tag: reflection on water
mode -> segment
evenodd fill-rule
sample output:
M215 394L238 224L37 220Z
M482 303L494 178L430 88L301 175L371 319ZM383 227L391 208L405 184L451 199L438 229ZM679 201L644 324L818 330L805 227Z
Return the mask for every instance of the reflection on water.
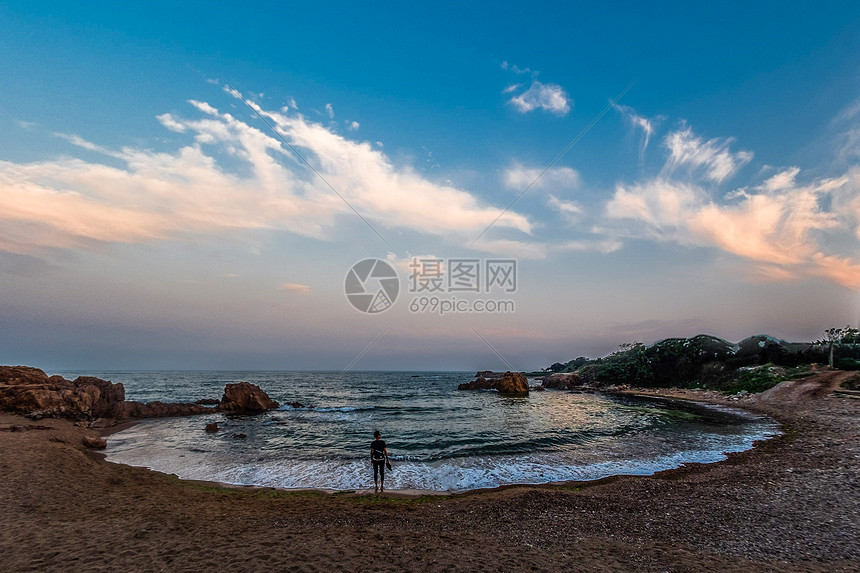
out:
M309 406L302 408L285 407L259 416L227 416L219 414L145 422L109 438L108 460L149 467L185 478L292 488L359 489L372 483L367 460L372 430L381 429L396 468L385 479L388 489L463 490L507 484L592 479L620 473L648 474L689 462L713 462L724 458L723 453L748 449L754 440L777 434L775 423L746 414L722 409L660 401L552 391L535 392L526 398L502 398L494 392L466 392L453 389L470 376L464 373L423 373L416 379L409 373L185 373L173 380L170 373L112 373L114 381L126 382L129 399L191 400L218 395L226 382L245 379L261 386L280 402L298 401ZM222 429L213 435L203 431L205 424L218 421Z

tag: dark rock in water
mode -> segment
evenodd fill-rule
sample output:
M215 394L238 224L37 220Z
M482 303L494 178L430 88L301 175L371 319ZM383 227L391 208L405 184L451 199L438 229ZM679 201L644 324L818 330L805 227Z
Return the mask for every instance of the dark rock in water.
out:
M522 373L513 373L509 371L497 377L488 379L483 376L479 376L475 381L458 385L458 390L483 390L494 389L504 394L513 395L528 395L529 389L527 378ZM486 374L486 372L478 374Z
M211 398L203 398L205 399L201 399L194 402L195 404L204 405L218 405L220 404L220 400Z
M246 434L242 433L237 433L230 436L234 439L244 439L247 437Z
M581 385L582 381L578 375L574 373L555 373L542 378L542 387L549 389L554 389L569 390L577 386Z
M476 372L476 378L495 379L501 379L505 374L505 372L485 371Z
M531 390L536 391L545 391L546 389L544 386L540 385L532 388L531 389Z
M165 403L158 401L144 403L133 401L123 401L115 404L111 410L110 415L116 419L137 418L170 417L192 415L211 412L213 410L202 405L185 403Z
M255 385L247 382L241 382L239 383L226 385L224 393L218 410L245 413L254 413L276 408L280 405L271 399L262 389Z
M498 390L500 394L523 396L527 396L529 393L529 388L526 376L521 373L507 371L498 383Z
M489 380L480 375L477 379L469 383L465 383L458 385L458 390L478 390L497 389L498 384L498 380L494 379Z
M298 402L291 402L286 405L288 405L293 408L303 408L305 407L302 403Z
M106 448L107 444L105 439L100 437L84 436L82 440L84 446L91 448L101 449Z
M212 433L216 432L220 429L217 422L213 423L210 423L205 426L205 431L208 433Z

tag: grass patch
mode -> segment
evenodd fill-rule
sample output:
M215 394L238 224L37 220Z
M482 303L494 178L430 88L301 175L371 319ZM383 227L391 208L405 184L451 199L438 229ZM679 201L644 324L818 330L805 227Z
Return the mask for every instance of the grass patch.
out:
M724 386L721 391L726 394L734 394L744 391L751 393L759 393L769 389L786 379L785 373L776 374L768 367L762 367L760 368L739 370L737 378Z

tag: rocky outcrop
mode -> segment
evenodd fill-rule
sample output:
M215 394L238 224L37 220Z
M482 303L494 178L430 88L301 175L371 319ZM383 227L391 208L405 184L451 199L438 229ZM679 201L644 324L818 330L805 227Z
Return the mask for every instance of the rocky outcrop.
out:
M0 409L11 412L39 417L63 417L81 420L110 416L113 408L124 400L124 388L122 384L118 384L92 377L79 377L72 381L67 380L60 376L48 376L40 369L21 366L0 366Z
M471 382L458 385L458 390L484 390L497 389L499 379L487 379L480 375L477 379Z
M542 378L542 384L543 388L552 389L569 390L579 386L583 383L581 379L576 373L555 373Z
M276 408L280 405L271 399L262 389L255 385L247 382L240 382L233 384L227 384L220 404L218 410L231 412L244 413L256 413Z
M88 376L83 376L70 381L60 376L49 376L40 369L22 366L0 366L0 410L26 415L32 418L67 418L80 421L93 421L91 427L107 427L119 420L134 418L149 418L193 415L222 410L252 412L278 407L260 388L246 382L226 386L224 398L220 401L214 401L218 406L214 408L201 404L125 401L124 385Z
M197 404L181 403L167 403L156 401L145 403L134 401L124 401L115 404L111 410L109 417L118 420L130 418L149 418L164 417L185 416L212 412L212 408Z
M469 383L465 383L458 385L458 390L488 390L493 389L501 393L512 395L528 395L529 389L527 378L523 374L509 371L498 375L498 377L486 378L483 374L493 375L497 373L485 372L479 372L477 379Z
M507 371L499 382L497 388L500 394L523 396L527 396L529 392L528 379L521 373Z

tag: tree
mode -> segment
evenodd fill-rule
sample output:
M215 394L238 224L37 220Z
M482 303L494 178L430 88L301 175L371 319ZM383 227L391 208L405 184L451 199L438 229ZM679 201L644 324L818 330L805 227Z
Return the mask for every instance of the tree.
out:
M825 336L825 340L829 345L829 367L834 368L834 346L837 344L857 344L860 340L860 330L851 327L847 325L843 328L830 328L824 331Z

